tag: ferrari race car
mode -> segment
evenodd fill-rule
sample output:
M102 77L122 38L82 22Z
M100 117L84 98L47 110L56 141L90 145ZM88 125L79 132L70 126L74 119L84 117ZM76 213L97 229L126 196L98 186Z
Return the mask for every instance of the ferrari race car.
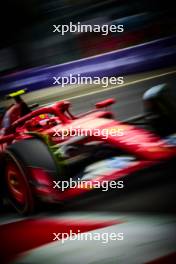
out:
M38 202L57 203L61 203L65 201L70 201L75 198L98 189L104 190L124 187L124 181L132 179L142 172L147 171L153 177L152 170L161 169L163 164L170 163L174 164L174 160L176 155L176 134L175 136L176 122L175 116L176 110L176 101L171 93L172 89L166 85L161 85L152 88L146 92L143 99L146 112L143 116L139 116L132 119L121 121L114 120L112 112L108 109L104 109L116 102L114 99L108 99L97 103L94 109L78 116L73 115L70 111L70 103L67 101L60 101L40 107L35 106L33 110L25 104L21 97L22 93L18 92L11 95L16 99L16 104L7 109L2 115L1 121L0 150L0 170L1 174L0 183L0 193L4 200L8 200L20 213L25 214L32 213L35 209Z

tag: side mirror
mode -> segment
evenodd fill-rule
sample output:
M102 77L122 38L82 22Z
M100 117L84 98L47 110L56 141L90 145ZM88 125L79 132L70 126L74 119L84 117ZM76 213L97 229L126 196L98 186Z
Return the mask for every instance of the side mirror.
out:
M110 98L108 99L107 99L103 101L96 103L95 105L97 109L104 108L113 104L117 102L116 101L114 98Z

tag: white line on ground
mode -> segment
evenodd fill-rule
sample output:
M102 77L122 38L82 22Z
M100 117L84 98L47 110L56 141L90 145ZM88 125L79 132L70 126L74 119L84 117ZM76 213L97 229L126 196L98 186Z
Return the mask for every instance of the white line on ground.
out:
M126 83L123 84L118 86L102 89L95 91L84 94L71 97L66 98L63 100L70 100L77 99L82 97L86 97L87 96L96 94L104 92L115 89L120 88L121 88L135 84L146 81L154 79L161 77L162 77L176 73L176 70L172 71L156 75L149 77L144 78L137 80Z

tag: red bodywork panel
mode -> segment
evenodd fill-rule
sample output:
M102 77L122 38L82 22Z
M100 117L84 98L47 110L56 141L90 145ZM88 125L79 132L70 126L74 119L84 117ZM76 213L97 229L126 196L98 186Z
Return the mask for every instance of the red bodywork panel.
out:
M17 120L5 131L5 135L0 137L0 141L1 151L4 152L7 146L13 142L33 137L33 135L27 132L34 132L39 134L44 137L47 136L50 142L54 144L63 142L63 139L59 136L54 136L54 131L70 130L73 129L77 130L79 129L84 130L88 129L93 130L98 129L100 132L106 129L109 132L113 130L116 131L120 130L123 134L114 136L109 133L106 139L103 135L90 136L88 141L97 141L106 142L113 146L118 148L138 158L138 160L126 167L121 169L110 171L112 173L99 175L94 181L117 180L125 176L138 171L144 168L152 166L160 162L174 157L176 153L176 148L168 145L160 138L149 131L111 119L112 113L108 111L100 111L95 109L79 117L74 117L69 111L70 102L64 101L40 108ZM73 189L69 189L63 192L57 191L52 188L52 182L50 176L40 168L29 168L31 171L31 178L32 178L39 183L34 187L36 195L45 197L49 200L64 200L76 196L81 193L89 191L91 189L81 189L77 188ZM98 109L107 105L108 104L113 103L112 99L109 101L105 101L96 105ZM47 120L46 124L39 125L43 120ZM71 139L70 135L64 139L67 141Z
M109 131L114 129L123 131L123 136L118 136L108 135L107 139L103 138L103 136L95 136L95 140L105 141L121 149L137 156L143 159L150 160L160 160L164 159L169 158L174 155L176 150L166 145L163 140L154 134L146 130L130 125L120 122L109 119L106 119L102 117L105 112L95 112L85 117L75 120L68 124L60 124L54 128L56 131L69 130L73 128L76 130L80 129L83 131L87 129L99 129L101 132L105 129L109 130ZM54 130L52 128L42 133L50 135L51 139L54 134ZM56 137L52 139L56 142ZM60 138L57 138L58 142L60 141Z

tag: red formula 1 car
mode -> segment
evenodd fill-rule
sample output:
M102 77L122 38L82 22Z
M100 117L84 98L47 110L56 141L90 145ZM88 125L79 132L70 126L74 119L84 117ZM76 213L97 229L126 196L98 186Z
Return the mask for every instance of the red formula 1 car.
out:
M160 98L165 86L158 88L153 88L145 94L144 101L147 108L147 114L142 117L138 117L124 122L114 121L112 112L107 110L102 109L114 103L114 99L110 99L97 103L94 110L75 117L69 112L70 104L67 100L58 102L31 110L19 97L19 93L12 95L19 98L16 101L18 107L11 106L15 109L16 117L16 121L10 107L10 115L14 117L9 119L9 109L3 114L0 141L0 166L1 176L0 181L1 197L8 199L19 212L25 214L33 212L38 201L55 203L70 200L83 194L99 188L103 189L107 183L110 188L124 188L123 180L146 170L154 168L171 160L176 156L176 137L173 131L165 132L166 135L158 136L149 129L145 129L139 126L140 120L146 120L152 124L153 128L157 131L162 130L158 125L160 120L164 121L164 113L160 114L159 105Z

